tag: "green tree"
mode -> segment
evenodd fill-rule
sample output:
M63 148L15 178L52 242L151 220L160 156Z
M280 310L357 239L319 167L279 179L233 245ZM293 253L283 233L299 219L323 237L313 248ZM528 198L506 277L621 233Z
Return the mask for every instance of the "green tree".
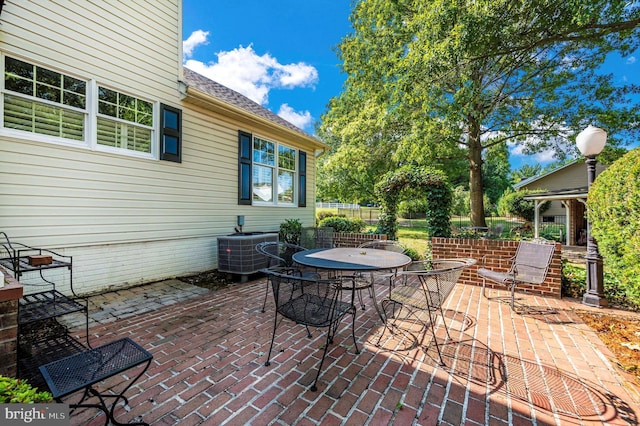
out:
M507 144L497 144L485 150L484 161L482 166L483 170L483 182L484 192L488 199L491 205L495 205L501 196L511 185L509 177L510 173L509 152ZM485 206L485 210L489 210L489 206Z
M381 175L395 167L390 150L393 148L393 144L385 144L376 139L350 144L341 144L332 132L319 129L318 134L324 142L330 146L331 150L318 157L318 162L316 182L317 188L317 197L321 200L335 200L343 202L370 202L377 199L374 188Z
M452 214L458 216L465 216L469 215L470 210L469 199L469 191L463 186L460 185L453 188L452 195Z
M485 226L483 199L483 151L501 143L523 144L525 154L554 148L559 158L576 152L569 140L589 123L607 128L611 144L620 143L626 135L640 133L640 107L629 95L640 91L636 86L616 86L611 75L600 75L596 71L610 52L617 51L625 56L639 46L640 3L623 0L573 0L562 2L546 0L360 0L350 16L354 31L342 40L337 50L347 77L342 94L331 101L320 126L334 134L341 145L352 145L367 153L374 152L386 155L397 164L432 165L448 171L447 165L462 158L467 165L471 204L471 221L474 226Z
M543 170L540 164L531 165L525 164L510 173L510 178L512 183L515 184L521 181L537 175Z

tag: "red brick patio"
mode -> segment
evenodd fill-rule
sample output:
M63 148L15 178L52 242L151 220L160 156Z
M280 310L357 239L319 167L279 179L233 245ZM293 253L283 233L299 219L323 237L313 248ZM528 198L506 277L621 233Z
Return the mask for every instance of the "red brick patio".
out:
M425 342L430 349L409 348L411 341L383 337L381 348L374 344L383 328L369 300L366 311L358 310L356 336L363 352L354 354L348 319L344 321L329 352L316 392L308 391L323 345L323 332L317 332L308 340L304 327L281 322L271 366L264 367L273 322L272 312L261 313L265 282L261 279L210 292L171 280L92 298L95 321L89 329L94 346L128 335L155 356L150 368L128 393L130 405L116 409L116 419L127 422L139 417L153 425L341 425L456 425L638 424L640 393L611 362L612 354L572 310L585 307L572 301L517 294L517 301L532 307L527 314L514 314L505 302L483 298L479 287L458 284L448 301L446 313L453 338L444 345L445 366L440 366L429 333ZM72 416L72 424L104 424L104 416L96 410L85 410ZM104 383L105 387L119 385L133 370ZM440 323L438 342L443 342L444 331ZM507 296L506 292L493 291L490 296ZM378 293L384 293L386 287L380 284Z

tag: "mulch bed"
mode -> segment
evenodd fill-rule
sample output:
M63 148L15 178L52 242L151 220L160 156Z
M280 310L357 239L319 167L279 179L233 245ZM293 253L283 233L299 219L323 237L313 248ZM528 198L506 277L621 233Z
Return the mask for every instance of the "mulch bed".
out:
M215 290L225 288L232 283L237 282L237 278L230 274L221 272L217 270L209 270L195 275L179 278L180 280L193 285L211 290Z

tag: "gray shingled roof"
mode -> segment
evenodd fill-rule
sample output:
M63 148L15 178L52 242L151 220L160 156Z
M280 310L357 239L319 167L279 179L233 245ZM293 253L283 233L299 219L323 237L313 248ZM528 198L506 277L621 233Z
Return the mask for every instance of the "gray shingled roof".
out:
M187 68L183 68L183 80L188 87L192 87L201 92L205 93L231 105L244 110L253 115L263 118L297 133L310 137L315 138L296 126L287 121L245 96L233 90L195 72Z

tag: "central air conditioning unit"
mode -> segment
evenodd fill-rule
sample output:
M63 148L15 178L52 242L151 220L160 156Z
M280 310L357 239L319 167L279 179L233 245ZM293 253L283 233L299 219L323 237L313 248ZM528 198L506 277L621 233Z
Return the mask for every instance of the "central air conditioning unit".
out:
M222 237L218 237L218 271L228 273L241 275L241 282L247 282L248 276L268 267L268 259L263 255L259 253L255 250L255 246L259 243L264 242L278 242L278 233L252 232L238 233Z

